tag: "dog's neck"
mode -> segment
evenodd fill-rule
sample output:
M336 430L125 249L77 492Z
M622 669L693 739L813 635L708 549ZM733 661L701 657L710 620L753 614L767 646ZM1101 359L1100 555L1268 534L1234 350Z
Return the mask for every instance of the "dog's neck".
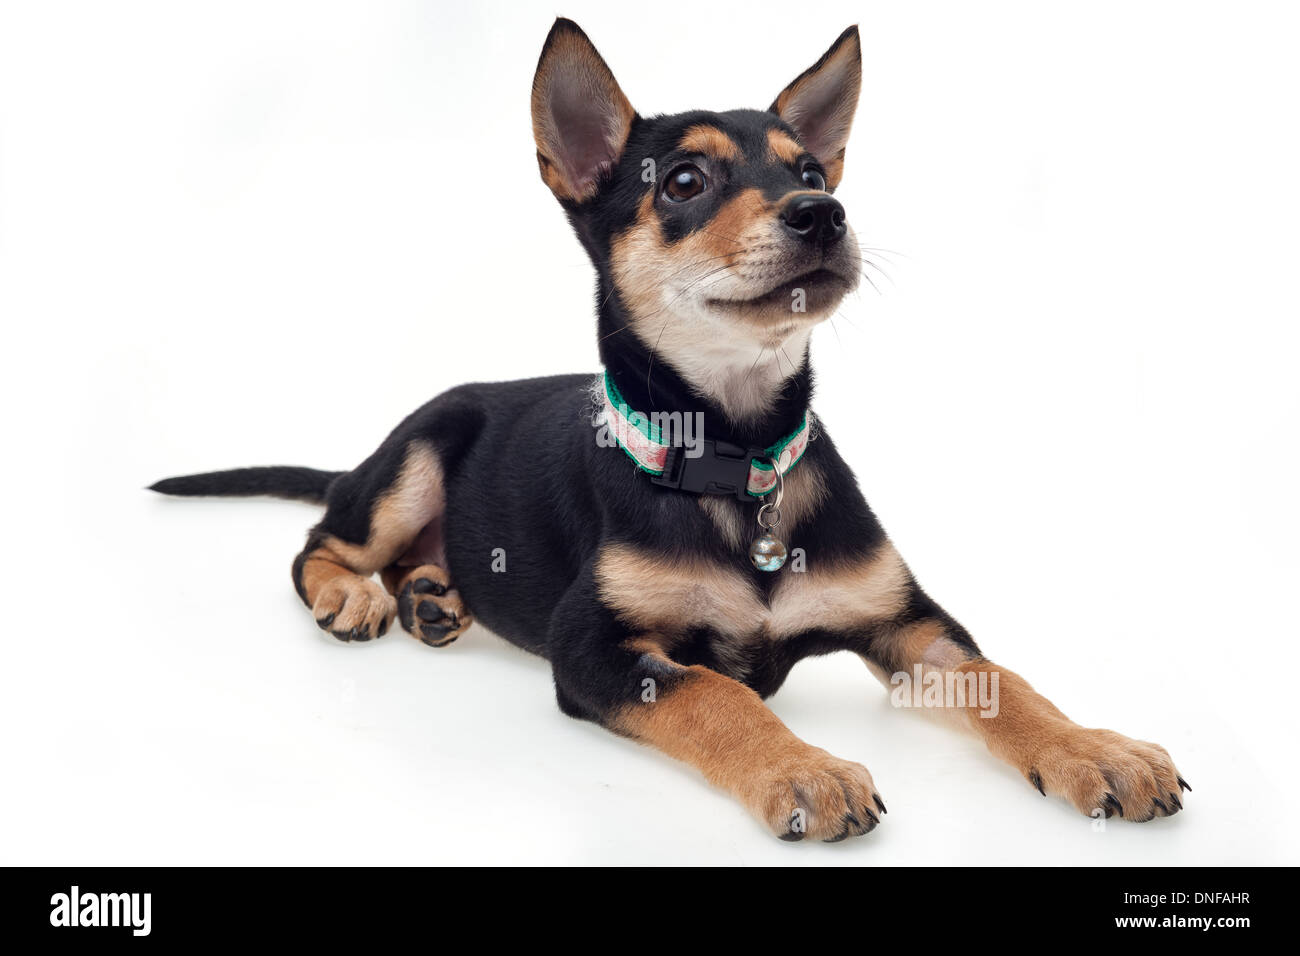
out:
M673 360L638 337L615 297L607 298L598 320L600 358L629 407L648 414L655 412L703 413L705 436L745 446L764 447L799 428L810 404L813 381L808 355L808 331L794 336L780 348L759 350L757 345L705 341Z

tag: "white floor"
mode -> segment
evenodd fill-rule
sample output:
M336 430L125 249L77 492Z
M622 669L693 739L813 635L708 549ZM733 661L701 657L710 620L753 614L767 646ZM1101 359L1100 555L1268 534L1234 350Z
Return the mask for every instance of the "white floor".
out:
M642 111L768 101L852 20L863 18L868 86L840 194L865 244L898 250L879 298L867 288L814 336L819 412L899 547L928 590L973 631L988 656L1025 676L1075 719L1164 744L1194 788L1184 813L1140 827L1111 819L1103 831L948 730L897 709L857 660L841 656L801 664L770 704L803 738L870 767L891 811L875 834L831 846L780 843L686 768L558 713L546 666L478 629L441 651L394 633L373 645L343 646L319 633L290 587L289 566L316 511L297 503L168 501L141 490L163 475L247 464L355 465L414 406L453 383L595 369L590 268L536 174L526 112L528 82L551 13L489 5L227 5L217 15L171 5L83 5L75 18L16 4L0 13L0 306L5 328L0 572L7 609L0 673L0 863L396 863L1099 864L1296 863L1296 604L1300 515L1296 178L1300 155L1288 92L1297 86L1287 30L1258 12L1161 14L1117 4L1087 21L1037 5L949 5L939 17L907 3L819 7L794 42L782 3L743 20L702 7L698 31L667 48L645 43L645 8L575 1L572 6ZM681 70L734 57L745 69Z
M971 741L914 713L897 711L856 658L837 656L800 665L771 705L800 735L871 768L891 810L882 827L868 837L833 846L781 844L685 767L557 712L546 665L479 629L448 649L432 650L398 633L370 645L344 646L320 635L288 585L287 564L313 511L290 503L167 502L120 485L82 525L82 555L46 581L62 612L10 645L5 715L4 859L15 863L437 863L534 862L863 864L966 863L1294 863L1286 780L1294 747L1258 700L1259 681L1235 673L1232 641L1216 647L1211 661L1179 649L1206 637L1175 626L1157 640L1124 623L1089 647L1082 622L1060 621L1051 639L1017 626L1006 653L1070 714L1167 745L1193 787L1184 814L1139 827L1109 820L1103 833L1060 801L1043 798Z

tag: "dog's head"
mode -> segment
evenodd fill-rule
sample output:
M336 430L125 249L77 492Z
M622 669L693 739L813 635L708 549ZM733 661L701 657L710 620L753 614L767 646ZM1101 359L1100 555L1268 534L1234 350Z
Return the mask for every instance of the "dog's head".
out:
M532 91L533 126L542 178L564 207L601 276L601 297L618 303L618 319L647 346L693 381L722 365L753 363L756 349L804 348L811 326L831 315L843 296L856 286L860 272L859 250L843 206L832 195L842 176L846 143L860 90L861 60L857 27L846 30L819 61L783 89L768 110L701 111L645 118L636 113L601 56L577 25L563 18L554 25L541 54ZM621 330L602 328L602 337Z

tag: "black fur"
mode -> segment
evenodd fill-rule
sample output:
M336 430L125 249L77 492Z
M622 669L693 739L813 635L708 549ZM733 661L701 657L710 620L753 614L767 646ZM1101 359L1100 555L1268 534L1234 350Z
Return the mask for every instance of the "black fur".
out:
M296 466L265 466L225 470L163 479L149 486L149 490L173 496L271 496L323 504L330 484L343 473Z

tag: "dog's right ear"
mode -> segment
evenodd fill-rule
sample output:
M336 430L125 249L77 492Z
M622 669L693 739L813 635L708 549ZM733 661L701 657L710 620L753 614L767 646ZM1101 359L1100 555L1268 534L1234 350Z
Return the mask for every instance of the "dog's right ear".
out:
M582 202L596 193L601 179L619 160L636 114L605 62L576 22L558 17L548 36L541 54L532 87L532 121L542 179L561 201Z

